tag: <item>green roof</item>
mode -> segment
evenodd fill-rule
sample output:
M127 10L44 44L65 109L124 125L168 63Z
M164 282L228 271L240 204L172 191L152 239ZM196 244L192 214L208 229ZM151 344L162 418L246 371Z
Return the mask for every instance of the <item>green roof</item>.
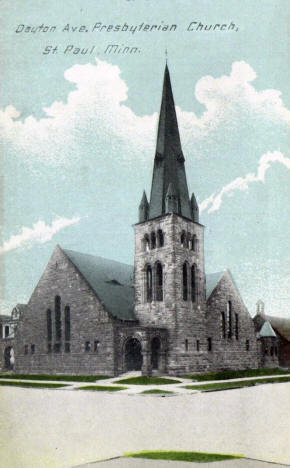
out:
M133 271L133 267L129 265L100 257L69 250L63 249L63 251L79 271L94 291L99 299L104 305L107 310L116 318L124 320L136 320L134 316L134 294Z
M276 337L276 334L273 329L269 321L265 321L259 333L260 336L265 337Z
M209 274L206 275L206 299L208 299L217 285L217 284L221 277L225 272L224 271L220 271L222 272L218 272Z
M273 329L281 335L287 340L290 341L290 319L288 318L284 318L266 315L266 319L270 322Z

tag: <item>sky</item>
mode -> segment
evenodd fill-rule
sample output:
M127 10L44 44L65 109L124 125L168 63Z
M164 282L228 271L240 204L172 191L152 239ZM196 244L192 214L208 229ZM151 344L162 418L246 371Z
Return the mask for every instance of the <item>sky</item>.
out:
M287 18L288 0L241 1L235 0L118 0L69 0L65 2L34 0L27 2L2 0L1 49L2 90L0 104L1 162L2 190L0 256L1 278L1 313L10 313L15 303L26 303L35 287L56 244L66 248L98 255L133 265L133 224L138 221L138 206L144 189L150 193L166 49L183 148L189 191L195 193L200 207L200 222L205 225L205 260L207 273L230 269L249 312L254 316L257 299L263 299L267 314L290 317L290 264L289 241L290 237L289 74L289 47L287 43ZM138 48L135 54L108 54L104 51L110 44ZM141 24L160 27L150 31L138 30ZM119 24L124 31L106 30ZM161 29L174 24L175 30ZM97 22L106 27L101 32ZM195 29L200 22L204 29Z

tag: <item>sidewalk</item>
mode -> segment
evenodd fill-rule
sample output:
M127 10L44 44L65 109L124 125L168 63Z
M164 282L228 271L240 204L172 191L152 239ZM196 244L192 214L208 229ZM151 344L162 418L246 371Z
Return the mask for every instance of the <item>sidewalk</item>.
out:
M118 381L131 377L137 377L142 374L139 372L130 372L121 376L98 380L94 382L81 382L45 380L33 380L9 379L9 376L1 378L0 381L24 382L31 383L53 383L66 384L66 387L59 388L59 390L66 391L73 391L76 389L86 386L104 386L108 387L123 386L127 388L116 392L112 392L112 394L139 395L144 397L148 396L159 397L170 397L179 396L183 394L192 394L202 391L198 389L188 389L182 388L186 385L191 385L191 386L216 383L225 383L246 381L253 380L258 380L266 378L290 377L290 374L272 375L221 380L199 381L193 381L192 379L179 377L171 377L167 375L161 376L162 377L180 381L180 383L168 384L134 385L136 384L117 383ZM151 390L153 389L157 389L161 391L171 392L173 393L142 394L146 390Z
M194 462L173 461L165 460L159 460L121 457L102 461L100 461L77 466L71 468L284 468L290 465L281 464L245 458L234 460L225 460L217 462L200 463Z

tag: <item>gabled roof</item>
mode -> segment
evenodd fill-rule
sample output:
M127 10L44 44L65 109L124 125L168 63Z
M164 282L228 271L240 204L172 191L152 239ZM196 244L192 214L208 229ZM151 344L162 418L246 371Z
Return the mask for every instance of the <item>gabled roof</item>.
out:
M259 335L262 337L275 337L277 336L272 327L269 321L265 321L263 325L262 326L261 330L259 331Z
M129 265L100 257L69 250L61 249L64 253L71 261L91 287L105 307L114 317L124 320L136 320L134 316L134 295L133 272L133 267Z
M272 327L282 336L287 340L290 342L290 319L283 318L266 315L265 318L270 322Z
M220 271L222 272L218 272L209 274L206 275L206 299L208 299L217 285L219 281L225 272L226 271Z

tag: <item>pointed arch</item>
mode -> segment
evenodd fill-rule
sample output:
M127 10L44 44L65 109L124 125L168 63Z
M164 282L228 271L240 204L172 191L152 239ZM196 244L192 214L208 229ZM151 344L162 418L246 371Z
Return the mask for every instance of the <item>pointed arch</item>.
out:
M71 335L71 321L70 312L70 308L67 304L64 310L65 314L65 339L66 341L70 341Z
M160 229L158 229L157 234L157 243L158 247L163 247L164 245L164 234L162 230Z
M155 232L151 232L150 238L151 242L151 249L155 249L156 247L156 236Z
M161 263L159 262L158 261L155 265L155 291L156 301L163 301L163 268Z
M153 284L152 277L152 269L151 265L147 265L146 267L145 274L146 275L145 278L146 286L145 284L146 296L146 302L152 302L153 291L152 288Z
M191 267L191 298L192 302L196 302L197 298L197 268L195 264L194 263Z
M191 239L190 248L193 251L197 251L197 236L194 234Z
M232 303L233 302L229 301L227 303L227 309L228 327L228 338L232 338Z
M47 341L52 341L52 314L50 309L47 309L46 313L47 325Z
M226 320L225 313L223 310L221 313L221 318L222 332L222 336L225 340L226 336Z
M60 341L61 339L62 332L61 327L61 297L59 296L55 296L55 333L56 341Z
M180 236L180 242L182 247L185 247L186 245L186 236L185 231L182 231L181 235Z
M188 300L188 266L187 262L184 262L183 266L182 264L182 286L183 300L186 301Z
M145 234L143 240L143 249L145 252L150 250L150 242L149 235L147 234Z

